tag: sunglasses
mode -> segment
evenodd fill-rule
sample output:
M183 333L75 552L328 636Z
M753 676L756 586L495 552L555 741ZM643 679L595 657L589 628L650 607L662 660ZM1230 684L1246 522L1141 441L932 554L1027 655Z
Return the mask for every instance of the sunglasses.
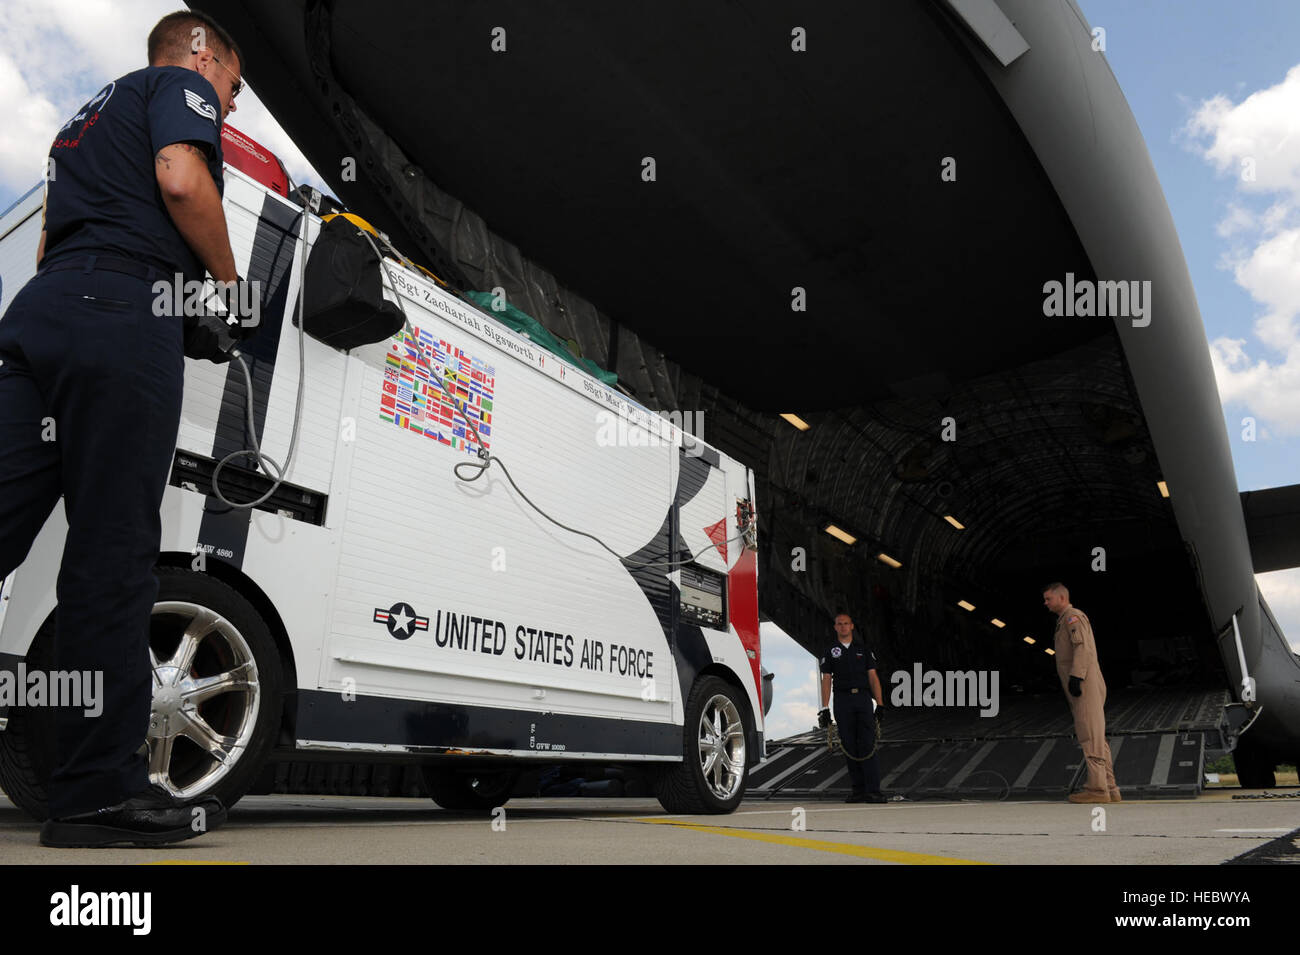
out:
M231 92L231 97L232 101L239 95L243 88L243 81L227 68L214 54L213 61L218 63L228 73L235 79Z

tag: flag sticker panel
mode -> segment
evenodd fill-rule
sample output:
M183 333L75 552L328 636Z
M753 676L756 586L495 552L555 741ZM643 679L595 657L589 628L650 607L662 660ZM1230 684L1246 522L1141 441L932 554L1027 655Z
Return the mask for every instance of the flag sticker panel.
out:
M485 447L490 448L495 384L495 367L418 327L414 326L395 335L386 358L379 412L383 420L474 456L478 450L473 433L466 425L466 417L477 430Z

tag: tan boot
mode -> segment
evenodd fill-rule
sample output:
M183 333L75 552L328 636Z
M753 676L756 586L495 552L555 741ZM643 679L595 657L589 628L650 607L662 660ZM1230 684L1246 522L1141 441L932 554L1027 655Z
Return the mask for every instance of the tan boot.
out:
M1108 793L1085 790L1069 794L1068 801L1072 803L1107 803L1111 801Z
M1114 789L1109 791L1109 801L1113 803L1118 803L1123 801L1121 793L1119 789Z

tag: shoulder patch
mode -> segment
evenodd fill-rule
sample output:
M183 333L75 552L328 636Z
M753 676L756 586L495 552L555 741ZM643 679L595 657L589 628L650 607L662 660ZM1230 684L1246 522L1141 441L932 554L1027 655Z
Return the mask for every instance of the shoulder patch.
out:
M187 106L196 113L208 119L216 126L217 120L217 114L215 108L208 103L202 96L188 89L183 89L184 97Z
M94 110L99 109L106 105L115 90L116 81L112 81L100 91L96 95L86 106L86 110Z
M842 653L842 648L838 646L831 649L831 656L835 658L839 658Z
M1075 623L1078 621L1078 617L1073 616L1069 618L1068 622L1071 623Z

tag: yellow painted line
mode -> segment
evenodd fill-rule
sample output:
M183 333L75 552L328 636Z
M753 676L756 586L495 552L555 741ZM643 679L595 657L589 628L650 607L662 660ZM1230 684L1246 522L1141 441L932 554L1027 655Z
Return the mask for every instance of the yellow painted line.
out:
M250 863L246 861L197 860L159 860L152 862L142 864L147 865L249 865Z
M883 861L914 865L983 865L988 863L962 859L805 838L757 832L743 829L703 825L660 818L643 818L635 821L667 825L694 831L723 835L780 845L811 849Z

